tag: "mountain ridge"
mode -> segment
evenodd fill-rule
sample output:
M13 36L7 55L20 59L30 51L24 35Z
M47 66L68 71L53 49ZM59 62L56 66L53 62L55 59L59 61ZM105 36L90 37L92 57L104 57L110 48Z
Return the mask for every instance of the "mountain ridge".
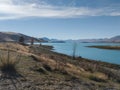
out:
M60 43L72 41L82 42L86 43L95 42L104 42L102 43L106 42L104 43L109 43L113 42L118 43L120 42L120 35L117 35L113 37L109 38L94 39L85 39L71 40L66 40L52 39L47 38L49 37L37 38L33 37L20 33L12 32L0 32L0 42L11 41L16 41L17 42L18 41L20 36L23 36L25 38L25 42L30 42L32 37L33 38L34 38L35 42L40 42L38 41L45 42L56 43Z
M94 42L99 43L99 42L104 43L113 43L111 42L119 43L120 41L120 35L118 35L110 38L106 38L94 39L84 39L72 40L65 40L68 41L75 41L79 42L90 43Z
M115 36L110 38L106 38L94 39L82 39L74 40L70 39L66 40L52 39L50 39L47 37L40 38L46 41L47 42L74 42L74 41L78 42L89 43L95 42L98 43L96 42L107 43L113 43L111 42L119 43L120 41L120 35Z
M8 41L13 42L18 42L19 39L22 35L25 39L25 42L30 42L32 37L33 38L35 38L33 39L37 42L40 41L40 40L43 41L45 41L41 39L39 40L38 39L34 37L29 36L24 34L13 32L0 32L0 42L4 42Z

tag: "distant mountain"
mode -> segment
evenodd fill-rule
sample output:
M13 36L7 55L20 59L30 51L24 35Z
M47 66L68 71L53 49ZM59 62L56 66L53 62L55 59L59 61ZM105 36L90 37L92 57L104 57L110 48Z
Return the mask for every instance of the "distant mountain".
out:
M30 41L32 37L30 36L25 35L20 33L10 32L0 32L0 42L11 41L18 41L20 36L23 36L25 38L25 42L30 42ZM38 41L38 39L36 38L33 39L36 41ZM45 41L41 39L39 39L42 41Z
M120 35L110 38L112 40L120 40Z
M46 37L44 37L39 39L42 39L47 42L51 40L50 39Z
M50 39L46 37L40 38L34 38L35 42L41 41L42 42L58 43L70 42L74 42L73 41L86 43L93 42L109 42L107 43L111 42L115 42L115 43L119 42L120 44L120 35L110 38L96 39L86 39L72 40L62 40L54 39ZM25 38L25 42L30 42L32 37L30 36L25 35L20 33L10 32L0 32L0 42L11 41L18 41L20 36L23 36Z
M44 37L39 39L43 39L45 42L54 43L64 43L66 41L55 39L50 39L46 37Z
M116 36L110 38L106 38L94 39L84 39L72 40L73 39L65 40L51 39L50 39L46 37L40 38L47 42L54 43L58 43L71 42L75 42L73 41L77 42L90 43L94 42L97 43L113 43L111 42L115 43L113 42L118 43L120 43L120 35Z
M92 42L110 42L112 41L106 38L104 39L81 39L76 41L78 41L86 43L89 42L87 43Z
M73 41L87 43L96 42L97 43L101 42L102 43L110 43L115 42L116 43L120 43L120 35L110 38L106 38L96 39L84 39L72 40L66 40L68 43L68 41L71 42L69 41L73 42Z

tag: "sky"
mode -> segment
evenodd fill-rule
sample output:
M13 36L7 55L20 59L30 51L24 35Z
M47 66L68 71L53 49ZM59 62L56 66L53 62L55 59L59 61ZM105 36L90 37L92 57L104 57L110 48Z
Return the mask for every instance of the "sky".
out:
M0 0L0 31L9 32L13 32L22 33L31 36L40 38L43 37L53 38L65 40L63 39L83 39L102 38L109 38L118 35L120 35L120 0Z

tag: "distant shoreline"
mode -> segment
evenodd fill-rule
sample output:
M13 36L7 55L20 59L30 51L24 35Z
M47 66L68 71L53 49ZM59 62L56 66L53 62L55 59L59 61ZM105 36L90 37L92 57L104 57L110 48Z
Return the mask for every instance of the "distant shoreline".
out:
M120 46L87 46L85 47L94 48L104 49L113 50L120 50Z

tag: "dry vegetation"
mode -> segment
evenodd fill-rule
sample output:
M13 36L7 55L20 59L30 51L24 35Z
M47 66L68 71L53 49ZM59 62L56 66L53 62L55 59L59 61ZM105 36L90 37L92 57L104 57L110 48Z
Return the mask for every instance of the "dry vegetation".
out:
M37 45L31 46L27 46L21 45L17 43L1 43L0 46L1 52L7 54L1 54L1 63L5 62L0 68L1 70L1 76L0 81L1 79L0 86L0 90L49 90L120 90L120 65L111 64L107 63L89 60L81 58L77 58L74 60L69 56L62 54L57 53L50 51L53 48L50 46L41 46ZM6 62L7 60L7 64L9 64L13 66L18 76L13 76L15 75L8 74L11 79L4 77L4 79L2 73L3 75L4 70L1 69L5 66L6 66ZM12 72L8 69L7 68L7 72ZM9 54L8 51L8 47L9 49ZM19 63L15 63L19 61ZM6 86L3 85L7 84L6 85ZM10 57L9 55L10 52Z

